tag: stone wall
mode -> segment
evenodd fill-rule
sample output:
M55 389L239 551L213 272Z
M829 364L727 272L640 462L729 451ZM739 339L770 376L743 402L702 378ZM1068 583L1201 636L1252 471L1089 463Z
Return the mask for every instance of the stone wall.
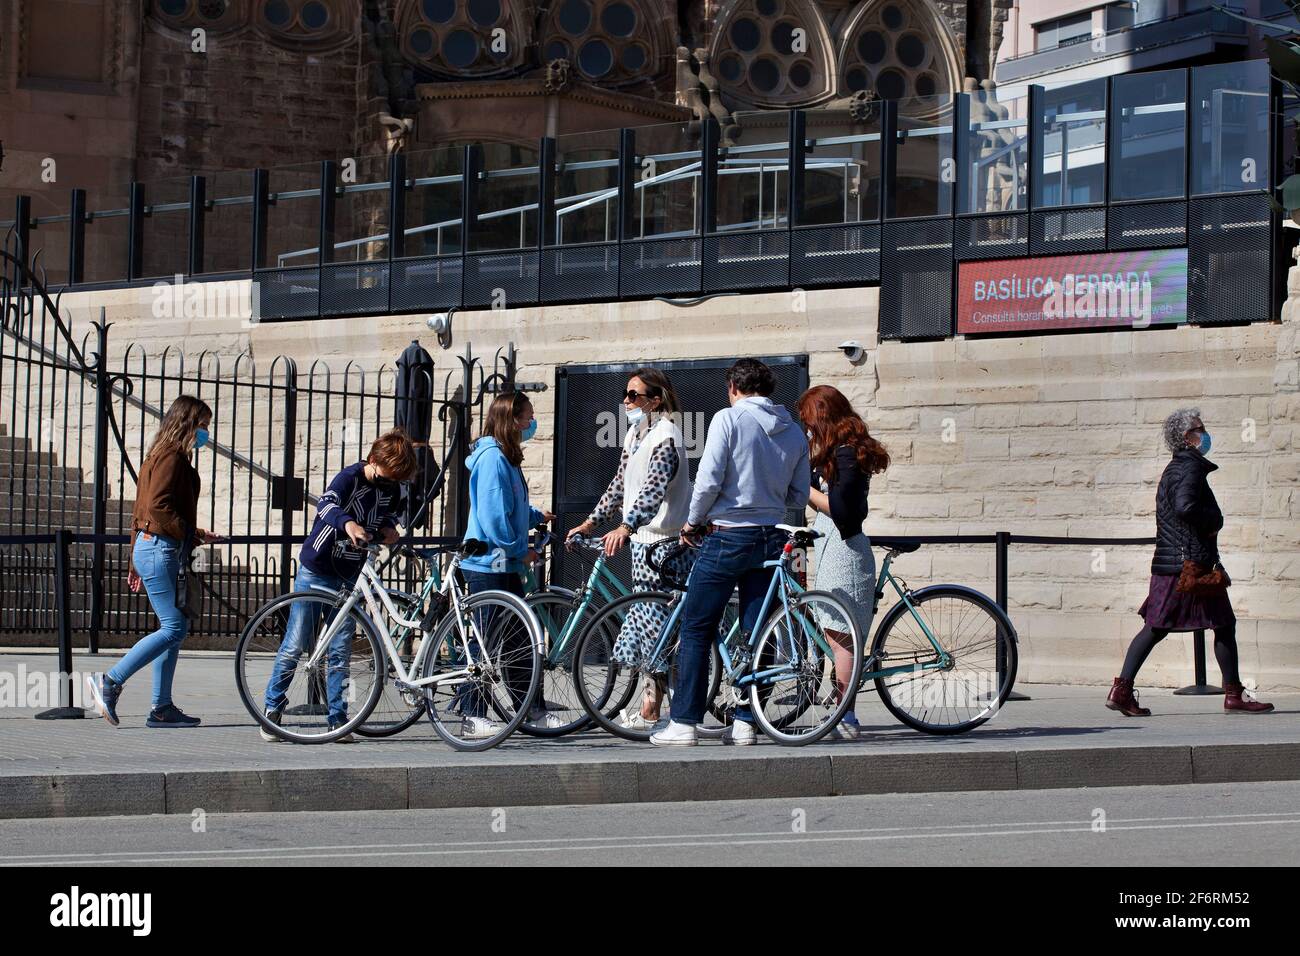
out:
M1265 688L1300 688L1300 376L1300 269L1292 269L1290 300L1281 323L1219 329L1186 328L983 340L876 344L877 288L812 291L802 300L785 293L718 298L691 310L651 301L457 314L453 351L439 352L419 316L252 325L238 319L155 320L138 291L65 296L78 327L103 303L119 341L132 340L151 352L183 339L187 352L209 348L229 357L250 348L261 363L282 352L306 365L315 357L372 365L393 360L413 337L421 336L445 370L467 342L486 356L512 340L520 351L521 379L554 383L556 365L807 352L811 380L843 389L893 455L891 468L873 483L867 530L873 534L994 533L1140 537L1154 534L1154 489L1168 456L1160 442L1160 421L1176 407L1198 404L1215 440L1213 486L1228 518L1220 540L1238 614L1243 676ZM1135 612L1146 592L1150 547L1012 547L1009 607L1023 646L1021 680L1108 684L1140 622ZM896 570L913 586L951 580L993 593L995 565L991 546L928 547L899 559ZM535 396L539 433L529 447L527 474L535 503L550 503L554 390ZM1191 681L1191 640L1177 635L1158 646L1142 678L1147 683L1175 687ZM863 363L853 367L836 346L851 337L869 346Z

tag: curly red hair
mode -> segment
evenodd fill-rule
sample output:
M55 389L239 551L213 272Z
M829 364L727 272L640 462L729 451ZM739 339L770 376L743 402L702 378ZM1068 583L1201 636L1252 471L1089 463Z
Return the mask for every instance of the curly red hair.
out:
M810 463L831 484L835 478L835 450L842 445L855 449L859 466L865 474L875 474L885 470L891 459L884 446L870 435L865 422L854 410L847 398L837 389L826 384L809 388L797 401L797 414L812 435Z

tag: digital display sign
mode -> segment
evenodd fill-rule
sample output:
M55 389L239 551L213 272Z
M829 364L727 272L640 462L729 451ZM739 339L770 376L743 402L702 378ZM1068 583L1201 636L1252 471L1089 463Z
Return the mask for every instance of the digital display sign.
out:
M1187 321L1188 254L1186 248L1092 253L1009 260L963 262L958 265L957 333L964 334L1082 328L1141 328L1182 324Z

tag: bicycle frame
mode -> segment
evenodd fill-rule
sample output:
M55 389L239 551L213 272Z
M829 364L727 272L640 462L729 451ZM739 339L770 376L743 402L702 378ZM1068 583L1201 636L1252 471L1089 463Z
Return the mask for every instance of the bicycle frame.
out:
M763 567L775 569L757 618L760 623L766 620L779 586L783 606L788 616L790 612L789 597L801 594L804 590L785 568L785 555L778 559L764 562ZM740 668L734 661L729 648L732 637L740 631L741 621L737 619L724 637L717 641L724 673L738 687L743 687L761 678L766 679L789 671L793 665L789 665L756 674L738 674ZM676 592L669 616L662 627L651 660L657 662L655 666L662 667L662 658L668 640L682 613L684 592ZM832 653L831 649L817 632L808 633L827 655ZM752 651L757 641L757 632L751 634L746 647Z
M395 683L399 690L422 688L429 685L457 686L471 676L468 667L426 678L415 678L432 648L433 641L424 640L409 669L404 667L389 628L385 626L383 612L400 628L421 630L422 621L417 619L407 620L397 610L373 567L373 551L363 566L361 574L336 608L333 619L319 637L307 662L308 666L318 666L350 611L363 600L369 617L380 635L384 653L396 674ZM467 661L472 661L460 589L455 582L455 570L459 563L459 556L455 556L438 591L449 597L451 612L455 614L459 640ZM483 642L475 627L473 638L486 653ZM437 575L436 568L429 581Z
M939 643L910 600L909 592L899 585L898 581L890 572L890 566L897 552L888 552L882 565L873 599L872 618L874 619L885 591L885 581L891 585L934 649L937 656L936 660L926 663L916 663L908 665L901 665L870 671L864 670L860 678L860 683L897 674L944 669L951 664L950 655Z
M549 666L563 659L568 645L573 638L580 621L593 602L593 593L607 603L633 592L621 580L608 569L606 556L602 550L598 555L586 582L574 595L577 600L574 613L570 614L558 636L554 638L546 659ZM536 588L536 578L530 566L526 573L525 586L530 591Z

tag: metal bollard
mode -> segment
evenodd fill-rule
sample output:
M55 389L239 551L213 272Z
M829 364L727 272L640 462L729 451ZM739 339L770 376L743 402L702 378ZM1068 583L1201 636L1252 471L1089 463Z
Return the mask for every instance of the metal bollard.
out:
M63 529L55 533L55 588L59 659L59 706L35 714L36 719L46 720L57 719L80 719L85 717L84 708L73 706L72 674L73 670L72 647L70 568L70 548L73 536L69 530Z

